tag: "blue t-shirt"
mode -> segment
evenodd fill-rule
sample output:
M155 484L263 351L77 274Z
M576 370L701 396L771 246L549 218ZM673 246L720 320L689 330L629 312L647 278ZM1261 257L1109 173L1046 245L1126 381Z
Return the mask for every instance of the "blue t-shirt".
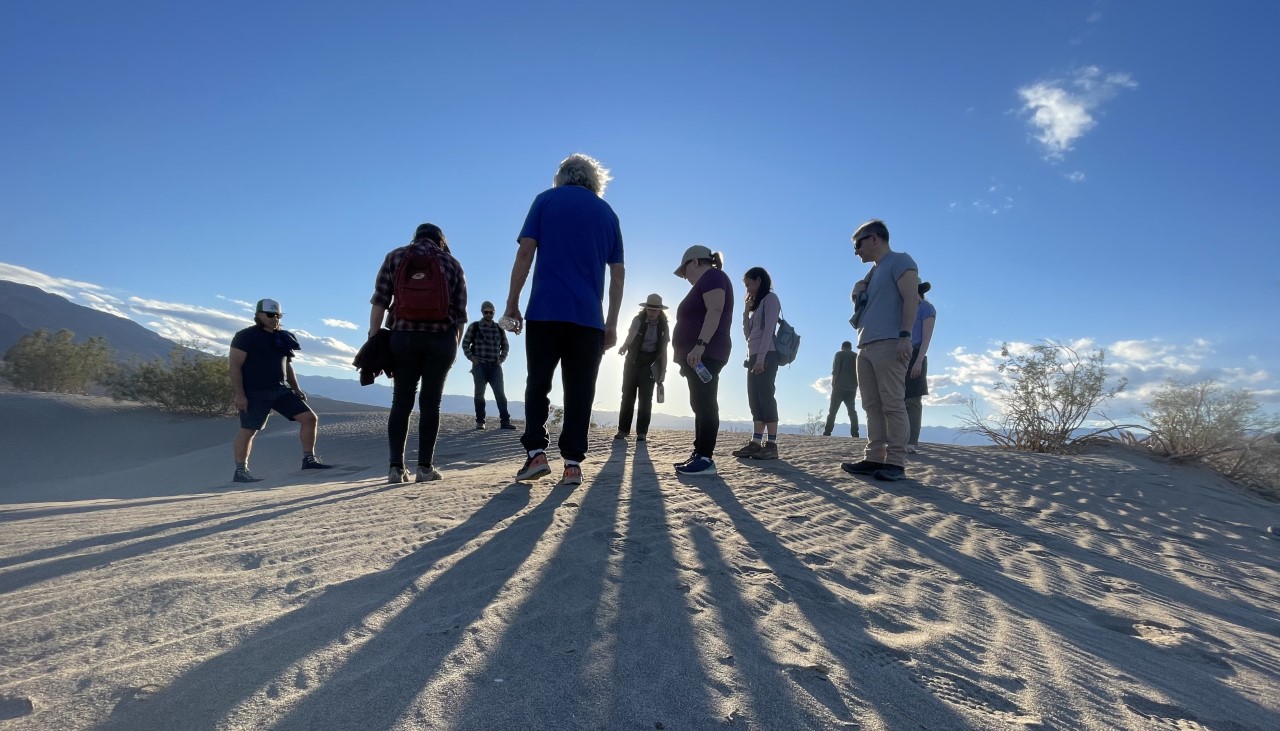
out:
M913 325L911 338L913 347L918 347L922 344L923 334L923 324L926 319L932 318L936 318L936 310L932 304L927 300L922 300L919 305L914 325Z
M712 268L702 275L677 307L676 322L671 341L674 351L674 362L683 363L695 345L707 314L704 293L723 288L725 295L724 307L717 328L703 350L703 358L727 362L731 353L732 343L730 331L733 321L734 299L732 281L722 270Z
M618 216L604 200L586 187L567 185L545 190L533 202L518 238L536 239L537 246L531 291L525 314L526 320L568 322L604 330L602 304L605 293L605 271L608 264L623 264L623 243Z
M235 333L230 347L246 352L247 356L242 368L242 380L245 391L270 390L282 385L287 386L286 375L286 364L293 356L293 350L298 347L296 337L284 330L269 332L259 326L255 325Z
M902 323L903 300L898 289L898 279L908 271L919 269L910 255L899 252L890 252L884 256L872 271L867 289L868 299L865 311L860 323L858 343L859 348L874 341L898 338Z

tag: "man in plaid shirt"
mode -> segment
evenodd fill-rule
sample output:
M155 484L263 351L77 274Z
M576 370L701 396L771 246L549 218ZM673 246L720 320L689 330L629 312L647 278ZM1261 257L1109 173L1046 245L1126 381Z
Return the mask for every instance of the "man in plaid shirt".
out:
M481 304L482 319L470 324L462 341L462 354L471 362L474 385L474 400L477 430L484 430L486 415L485 388L491 385L499 412L502 429L515 430L515 426L511 423L505 392L502 365L508 355L509 347L506 334L494 321L495 309L493 303L486 301Z
M409 422L420 382L420 435L416 481L421 482L443 479L432 463L439 428L441 399L446 378L455 358L466 322L467 289L463 269L451 254L446 238L438 226L427 223L419 226L411 243L393 250L387 254L376 278L369 323L369 339L374 338L380 331L385 317L391 331L390 342L394 384L392 406L388 421L388 434L390 454L390 483L409 482L410 476L404 464ZM415 321L398 318L395 311L397 270L410 252L433 257L441 264L448 290L447 318L435 321Z

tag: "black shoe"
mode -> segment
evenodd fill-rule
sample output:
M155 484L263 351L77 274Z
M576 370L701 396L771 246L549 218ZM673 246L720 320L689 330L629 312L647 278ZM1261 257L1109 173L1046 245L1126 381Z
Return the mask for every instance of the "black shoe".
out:
M240 483L254 483L263 481L263 478L256 478L246 469L241 469L237 468L233 477L233 482Z
M883 468L875 471L872 475L874 479L884 481L901 481L907 479L904 468L898 465L886 464Z
M638 434L636 437L636 443L647 442L647 436L644 434Z
M614 435L614 440L623 440L625 441L628 437L630 433L619 431Z
M822 436L827 437L828 437L832 436L832 432L828 431L824 431L822 435Z
M696 450L691 452L690 456L683 461L679 462L673 463L673 466L678 467L686 466L691 462L698 457Z
M481 431L486 430L486 426L484 422L477 422L475 429L475 430L479 430Z
M860 475L871 475L878 470L881 470L889 466L884 463L866 460L855 463L841 463L841 469L849 474Z
M500 425L500 429L507 430L515 430L516 426L509 421L503 421Z
M851 433L852 438L861 438L859 431L855 431Z
M313 455L304 456L301 469L305 470L310 469L331 469L333 466L322 462L319 458Z

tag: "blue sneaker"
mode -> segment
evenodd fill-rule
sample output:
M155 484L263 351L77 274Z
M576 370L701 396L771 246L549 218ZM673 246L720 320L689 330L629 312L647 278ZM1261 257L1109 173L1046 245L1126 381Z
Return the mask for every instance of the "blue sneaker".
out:
M675 468L678 474L694 476L710 476L718 474L716 466L713 460L704 456L698 455L685 465L680 465Z

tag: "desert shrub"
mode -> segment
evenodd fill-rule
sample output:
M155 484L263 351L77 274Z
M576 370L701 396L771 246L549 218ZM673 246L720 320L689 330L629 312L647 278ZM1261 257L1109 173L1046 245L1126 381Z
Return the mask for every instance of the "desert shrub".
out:
M1181 462L1201 462L1209 465L1231 479L1258 487L1280 490L1280 447L1274 436L1280 424L1276 417L1265 414L1248 390L1228 390L1212 379L1195 383L1181 383L1170 380L1154 395L1141 416L1149 426L1150 436L1142 443L1156 453Z
M970 398L966 404L968 413L959 417L964 431L984 436L1000 447L1035 452L1060 452L1087 434L1078 437L1077 432L1091 415L1097 415L1101 405L1121 391L1127 383L1126 378L1109 387L1104 351L1100 349L1082 354L1064 344L1051 341L1031 346L1027 353L1015 354L1007 343L1002 345L1001 356L1004 360L997 368L1003 379L995 385L993 399L998 409L998 414L987 416L980 413L975 399Z
M229 373L229 361L227 357L219 357L198 352L182 346L176 346L171 353L168 361L158 358L150 362L134 362L123 368L107 384L108 392L115 398L153 405L169 412L205 416L219 416L234 412L234 393Z
M806 419L799 427L799 434L809 436L815 436L821 433L825 427L825 414L821 409L817 411L806 415Z
M64 329L51 336L46 330L36 330L24 336L6 352L1 373L14 387L21 390L66 393L87 393L91 385L108 378L114 368L112 353L104 338L94 336L83 343L77 344L71 331Z

